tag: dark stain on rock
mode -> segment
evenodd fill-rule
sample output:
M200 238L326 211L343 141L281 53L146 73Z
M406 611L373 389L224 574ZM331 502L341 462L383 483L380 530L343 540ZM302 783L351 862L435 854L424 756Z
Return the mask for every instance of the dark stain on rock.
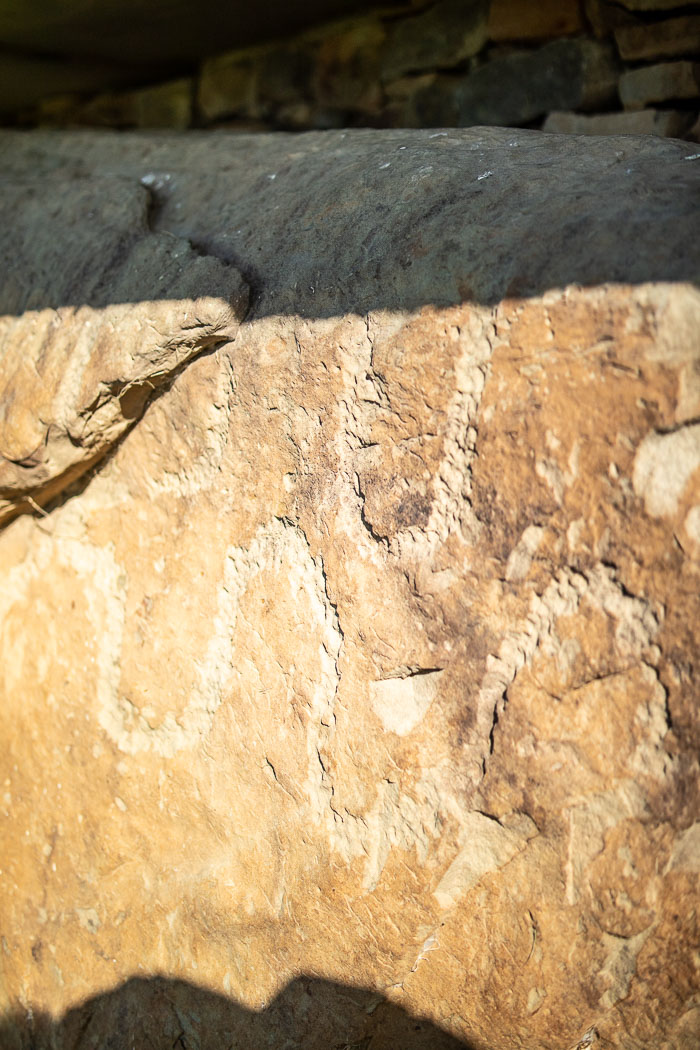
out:
M410 527L425 528L428 522L432 506L432 499L425 494L409 491L400 501L394 510L394 518L396 531Z

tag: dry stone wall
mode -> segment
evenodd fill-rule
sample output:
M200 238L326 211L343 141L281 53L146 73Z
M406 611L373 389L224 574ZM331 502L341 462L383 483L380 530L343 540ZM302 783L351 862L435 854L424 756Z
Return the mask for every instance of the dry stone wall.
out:
M700 788L697 656L700 646L700 165L688 145L641 138L604 140L485 129L465 132L332 132L305 136L4 134L0 138L3 204L0 435L4 529L0 533L0 858L0 1043L13 1050L290 1048L512 1050L518 1047L695 1050L700 1038L699 968Z
M399 6L318 27L301 35L219 55L204 62L198 74L135 91L97 95L89 99L55 96L24 116L29 123L132 127L215 127L302 130L348 126L423 127L487 125L541 127L548 131L602 134L643 133L700 139L700 4L619 3L602 0L545 0L535 3L512 0L439 0Z

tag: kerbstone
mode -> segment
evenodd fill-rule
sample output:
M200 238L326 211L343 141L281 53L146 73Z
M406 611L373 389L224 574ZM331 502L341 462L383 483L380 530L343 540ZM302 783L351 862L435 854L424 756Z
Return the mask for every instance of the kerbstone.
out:
M263 1047L480 1050L526 1046L696 1049L700 734L693 667L700 642L700 292L699 167L686 143L632 137L586 138L485 129L292 135L0 134L3 282L1 447L11 512L0 535L0 780L1 1045L17 1050Z

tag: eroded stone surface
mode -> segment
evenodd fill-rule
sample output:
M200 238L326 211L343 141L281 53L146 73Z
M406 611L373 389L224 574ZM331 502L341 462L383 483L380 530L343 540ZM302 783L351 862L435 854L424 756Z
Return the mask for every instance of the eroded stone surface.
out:
M696 435L700 410L700 294L691 280L635 284L619 279L487 296L474 295L475 220L497 201L468 189L514 133L492 140L468 168L474 131L448 145L407 138L416 153L394 184L408 211L430 153L439 193L462 170L461 228L446 209L442 237L410 241L422 282L373 252L359 310L337 311L329 272L296 302L287 272L306 280L303 235L279 224L276 256L243 255L222 186L233 182L220 145L191 145L188 171L152 171L164 189L153 240L175 233L254 270L253 308L233 341L188 362L80 491L41 518L23 514L0 534L0 665L3 669L2 992L16 1031L51 1046L40 1017L57 1019L51 1035L60 1050L77 1050L83 1040L190 1047L389 1047L658 1046L689 1050L697 1043L698 723L693 667L699 642L700 472ZM296 170L282 138L248 177L258 193L273 172L296 188L299 225L338 221L314 176L321 139L311 139ZM543 193L567 195L580 177L578 157L569 171L553 136L534 136L512 165L527 173L550 147L556 175L541 175ZM639 144L636 163L678 156L673 208L683 209L697 177L678 146ZM337 205L357 239L381 185L368 179L357 205L349 193ZM335 164L374 172L376 138L359 136ZM396 202L374 232L401 257L410 236L395 221ZM50 162L88 165L89 140L64 140ZM490 289L522 281L509 258L494 255ZM635 255L660 257L653 207ZM119 145L121 173L93 176L110 184L135 162L128 137ZM688 224L674 236L688 268L696 248ZM588 268L608 246L589 231ZM492 246L510 212L490 211ZM599 187L626 185L613 161ZM460 283L471 291L438 302L438 291ZM374 289L377 271L394 281Z
M195 355L234 337L247 305L247 288L238 271L214 258L200 257L187 242L169 235L153 234L148 227L149 189L126 181L111 183L109 196L77 181L54 183L50 188L56 204L47 204L44 187L30 180L5 181L2 196L2 264L5 278L0 296L0 521L47 500L98 461L141 414L147 401Z

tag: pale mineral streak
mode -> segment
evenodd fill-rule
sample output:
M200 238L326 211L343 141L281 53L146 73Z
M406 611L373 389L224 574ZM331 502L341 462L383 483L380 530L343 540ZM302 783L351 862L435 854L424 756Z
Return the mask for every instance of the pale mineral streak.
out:
M627 138L600 140L479 129L286 136L0 135L3 193L0 435L5 526L0 535L0 649L3 749L0 800L0 979L3 1049L307 1047L311 1049L640 1047L694 1050L698 1042L699 745L696 672L700 554L699 167L686 163L687 144Z

